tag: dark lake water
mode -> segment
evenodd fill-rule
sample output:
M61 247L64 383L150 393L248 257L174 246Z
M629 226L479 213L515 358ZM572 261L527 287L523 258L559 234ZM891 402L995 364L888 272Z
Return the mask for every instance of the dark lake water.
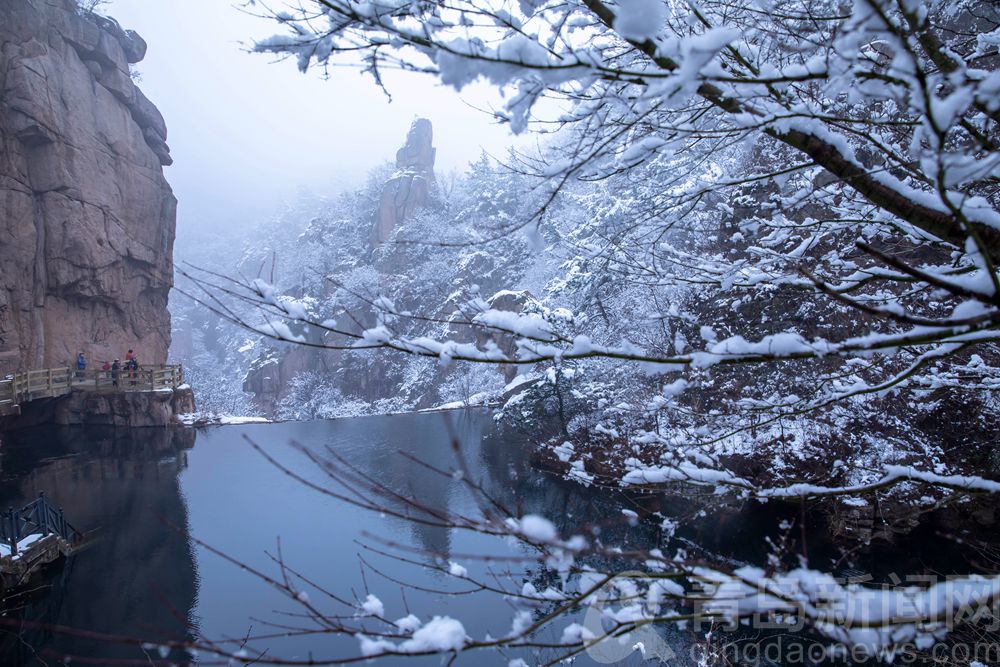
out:
M642 512L668 505L697 518L695 501L596 491L537 472L528 463L529 446L521 437L496 430L488 413L471 411L291 423L166 430L44 430L5 437L0 462L0 507L17 506L43 491L65 510L68 520L95 535L87 548L43 578L38 588L7 600L0 649L0 665L59 664L72 655L71 664L190 664L200 658L178 650L161 655L156 642L201 637L238 642L244 635L282 634L278 626L307 626L294 603L249 572L196 544L191 537L274 577L279 572L271 558L279 539L285 561L343 599L363 600L369 591L384 601L387 617L446 615L461 619L471 637L509 633L514 608L499 596L446 595L438 591L468 589L448 577L378 555L364 548L386 540L398 544L414 562L434 562L432 554L457 561L477 575L491 568L507 586L519 589L528 580L542 590L554 576L527 559L504 565L488 564L463 555L524 556L523 548L494 538L415 523L364 510L320 493L285 474L252 448L251 440L300 475L318 483L328 482L320 470L292 445L293 440L314 452L335 451L365 474L414 497L431 509L475 513L475 503L461 483L416 464L405 453L444 470L456 467L449 434L458 436L468 468L490 494L520 513L548 515L567 535L601 523L602 538L625 547L665 547L657 520L630 526L622 508ZM799 508L771 504L693 520L669 546L700 545L736 563L762 563L783 513L799 518ZM963 569L953 553L938 557L917 532L910 543L893 545L891 559L876 547L845 562L834 543L811 543L812 560L873 571L893 566L922 567L934 560ZM342 658L359 654L356 638L314 633L256 641L253 646L289 659ZM504 664L519 654L479 653L461 657L457 664ZM667 629L663 637L682 653L688 640L679 630ZM309 599L336 615L345 610L312 591ZM151 645L145 649L108 636L141 638ZM556 641L568 621L556 624L552 640ZM530 665L543 657L523 653ZM640 664L638 654L621 664Z
M499 539L417 524L357 508L308 488L274 466L251 447L251 440L304 477L323 483L325 476L292 445L293 440L318 453L328 447L386 485L410 493L431 508L475 512L475 504L461 484L414 463L402 451L440 468L456 467L449 434L458 435L468 466L499 499L573 522L574 511L582 523L601 513L619 513L614 502L599 510L602 500L573 484L557 483L528 467L526 445L515 437L489 437L493 421L482 411L289 423L215 427L199 430L40 430L4 439L0 507L19 506L43 490L77 527L97 533L90 545L43 581L49 585L9 602L8 624L22 618L46 628L6 626L2 665L56 663L71 655L73 664L147 664L146 655L161 660L157 647L140 648L82 634L86 632L142 638L150 643L199 636L219 639L271 632L267 623L296 624L294 604L250 573L190 541L188 534L272 576L279 572L267 552L275 553L279 537L285 561L343 598L364 600L368 590L384 601L388 618L401 618L411 609L425 618L438 614L461 618L471 636L508 633L513 610L494 596L496 608L484 609L482 598L406 590L360 563L361 544L389 540L421 553L408 555L418 561L461 554L524 555ZM359 653L356 638L314 635L272 639L256 644L284 657L345 657ZM462 589L447 577L368 552L363 557L384 574L431 589ZM189 654L173 651L165 659L191 661ZM520 570L515 587L538 573ZM454 557L473 572L486 566ZM344 610L330 604L332 614Z

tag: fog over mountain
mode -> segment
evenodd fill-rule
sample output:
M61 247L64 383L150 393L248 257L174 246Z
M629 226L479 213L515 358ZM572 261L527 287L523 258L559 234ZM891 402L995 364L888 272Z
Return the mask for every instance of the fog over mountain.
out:
M150 44L146 57L136 68L144 90L169 120L169 142L175 163L166 174L179 199L178 226L181 248L185 231L193 225L231 227L259 221L284 200L294 199L304 188L320 195L359 185L370 170L392 156L415 115L430 118L437 125L438 170L461 169L479 156L480 148L501 155L512 140L509 131L481 109L491 108L499 97L484 86L470 86L461 97L429 77L386 71L385 80L392 101L356 68L342 67L300 75L293 61L248 52L252 41L280 31L280 25L253 15L254 8L226 0L178 0L164 3L145 0L114 0L98 8L117 19L123 27L137 31Z

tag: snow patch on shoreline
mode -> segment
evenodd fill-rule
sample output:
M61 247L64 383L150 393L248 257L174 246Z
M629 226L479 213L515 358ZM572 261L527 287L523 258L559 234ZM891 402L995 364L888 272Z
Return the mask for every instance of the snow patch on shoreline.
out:
M245 416L223 415L212 413L207 413L195 412L193 413L183 413L176 416L177 420L182 424L189 426L228 425L254 424L263 423L274 423L273 420L264 417L256 416Z

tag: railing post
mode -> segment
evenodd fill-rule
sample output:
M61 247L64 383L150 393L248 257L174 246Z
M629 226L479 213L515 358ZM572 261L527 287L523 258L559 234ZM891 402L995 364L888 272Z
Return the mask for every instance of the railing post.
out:
M48 534L48 518L46 510L47 509L44 496L44 491L40 491L38 501L36 505L36 521L41 529L43 536Z
M9 537L12 555L16 555L18 551L17 547L18 539L18 527L14 515L14 507L9 505L8 514L10 521L10 528L11 528Z
M8 511L3 514L3 526L6 540L11 549L11 553L13 554L17 543L13 539L13 519L12 517L13 509L11 506Z

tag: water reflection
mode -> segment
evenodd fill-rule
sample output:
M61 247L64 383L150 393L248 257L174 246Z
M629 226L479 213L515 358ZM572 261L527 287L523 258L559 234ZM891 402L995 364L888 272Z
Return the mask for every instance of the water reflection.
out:
M94 664L137 657L136 647L33 626L61 626L89 632L142 637L150 641L183 640L192 634L186 624L196 600L196 574L192 550L183 535L187 522L187 511L179 490L178 475L186 464L186 452L195 444L192 431L157 429L65 429L38 430L5 436L0 467L0 506L19 506L44 490L53 503L64 508L69 520L92 535L87 547L67 562L40 579L41 588L7 598L0 658L3 665L34 664L37 657L88 656ZM175 651L164 656L182 662L188 657ZM180 534L166 525L178 527Z
M419 552L418 559L450 558L455 553L482 552L497 546L444 528L362 510L309 489L279 471L254 450L249 439L301 476L327 486L331 480L291 444L292 440L320 456L335 451L360 472L438 512L473 512L475 504L457 481L414 462L413 458L443 470L456 465L451 442L455 436L478 477L484 474L479 453L483 435L492 423L487 413L454 414L448 423L439 415L405 415L317 422L217 428L202 431L180 483L189 506L191 533L227 554L235 554L248 566L275 574L276 568L268 554L276 554L279 539L285 560L326 588L348 599L363 599L369 591L383 599L389 618L405 617L411 608L418 613L461 616L471 634L508 632L511 614L505 605L485 610L481 601L465 597L461 599L409 590L404 592L396 581L402 580L437 589L453 585L436 574L393 561L365 549L372 535ZM197 560L201 585L196 615L204 635L211 637L243 637L250 628L266 632L268 622L282 621L282 614L295 612L295 606L247 572L200 549ZM265 645L273 655L357 656L358 642L354 637L314 636L270 639ZM345 608L323 607L329 614L344 614ZM362 565L360 555L378 571ZM323 601L313 590L311 598Z

